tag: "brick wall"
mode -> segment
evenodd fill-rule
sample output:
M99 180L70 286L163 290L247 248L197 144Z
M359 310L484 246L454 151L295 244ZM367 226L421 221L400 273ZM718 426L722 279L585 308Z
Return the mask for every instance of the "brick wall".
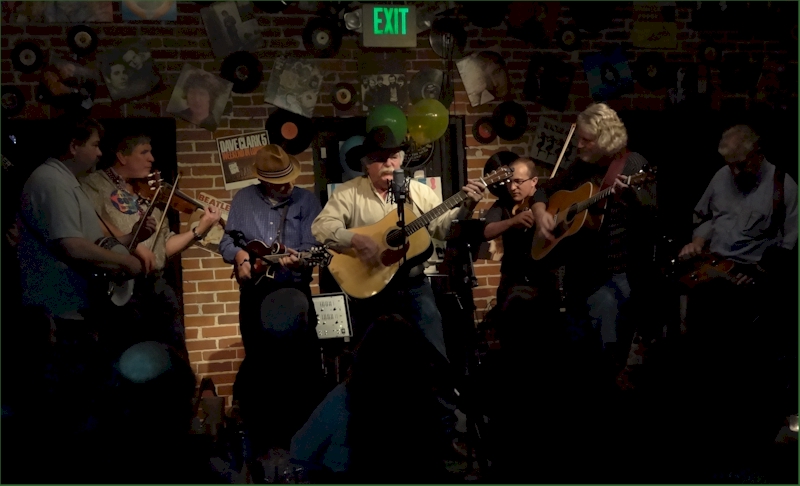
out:
M264 82L252 94L232 94L233 112L222 120L219 128L214 134L177 119L178 161L182 190L192 196L202 191L229 202L234 191L225 191L214 139L263 128L268 112L262 96L275 58L280 56L311 57L302 48L302 28L312 16L292 6L280 14L256 13L265 45L257 54L264 66ZM236 371L244 355L238 328L238 289L230 277L230 268L220 257L201 249L190 249L182 254L187 342L192 364L199 377L212 377L221 395L230 396ZM118 2L114 2L114 23L89 25L99 34L99 51L112 47L128 37L145 39L164 80L164 88L137 101L121 104L112 102L104 85L99 88L92 114L97 117L169 117L165 110L174 84L185 62L218 75L222 59L214 58L200 15L201 2L179 2L177 22L122 22ZM524 100L521 93L530 56L534 50L524 42L508 37L504 26L491 29L476 28L465 21L468 38L467 51L487 49L500 52L505 59L512 87L508 98L521 102L528 110L530 126L534 126L541 115L572 123L579 112L592 102L582 63L583 58L607 46L621 45L628 48L632 58L646 50L631 49L632 4L620 3L610 28L585 38L581 49L569 53L558 49L554 42L545 51L575 65L577 70L567 110L562 114ZM49 24L10 25L2 23L2 85L17 84L29 100L20 118L45 118L58 116L57 109L31 101L41 73L24 74L14 71L9 57L16 43L29 39L43 48L68 52L66 33L70 25ZM471 108L456 71L456 98L450 113L466 117L468 177L480 176L487 157L504 149L527 155L530 135L515 141L499 140L483 146L472 138L472 124L481 117L490 114L498 102ZM723 49L723 58L739 56L761 61L765 56L782 64L797 64L797 46L756 39L752 34L739 30L703 33L703 40L712 39ZM326 74L314 116L335 116L329 92L338 81L358 85L358 60L363 51L355 34L348 33L336 58L315 61ZM697 61L701 35L692 30L692 3L681 3L676 10L678 49L662 51L668 61ZM489 306L499 280L499 264L479 261L476 268L479 285L474 291L476 305L481 312ZM614 109L663 110L666 90L647 92L637 84L635 92L608 103ZM443 68L443 62L430 47L426 33L419 36L416 49L403 49L409 76L423 68ZM299 155L303 172L298 182L301 187L313 185L313 163L310 149ZM716 89L712 105L718 108L724 95ZM571 21L565 4L559 24ZM711 86L719 82L717 70L712 70ZM485 201L477 209L487 209L492 201ZM726 95L741 98L747 95Z

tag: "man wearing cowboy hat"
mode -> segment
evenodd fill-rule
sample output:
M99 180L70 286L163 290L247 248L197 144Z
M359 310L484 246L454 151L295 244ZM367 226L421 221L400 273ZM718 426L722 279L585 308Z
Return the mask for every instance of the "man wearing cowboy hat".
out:
M173 346L188 361L181 307L174 290L162 275L168 259L182 252L204 236L220 218L220 211L210 206L205 209L197 227L177 234L167 228L160 228L157 233L138 245L134 252L143 260L146 274L136 280L132 299L123 307L121 315L131 320L125 332L126 336L120 345L126 347L140 340L153 339ZM131 183L137 179L146 179L152 171L154 160L150 137L136 133L123 135L116 144L113 165L103 170L98 170L80 179L82 190L86 193L96 210L106 222L124 232L132 231L140 218L148 209L142 204ZM167 315L172 325L171 329L147 329L146 324L160 323ZM162 219L162 210L156 207L151 215L157 222Z
M325 207L312 225L312 231L317 240L341 250L352 248L363 262L369 264L378 258L378 246L367 236L356 234L348 229L375 224L391 213L396 212L397 206L389 196L394 170L402 167L406 145L398 141L388 127L380 126L371 130L362 145L351 148L346 155L348 165L355 170L363 170L365 175L344 183L331 195ZM448 362L441 319L432 288L424 273L424 264L409 270L407 278L396 276L387 288L377 295L367 300L354 302L351 311L358 326L357 335L379 316L400 313L417 327L432 346L432 353L438 369L444 373ZM443 240L447 238L451 222L455 219L469 219L484 190L477 182L470 181L461 189L470 196L460 208L454 208L430 222L427 228L432 237ZM443 203L434 191L424 184L411 180L408 186L408 202L417 218Z
M256 153L254 167L259 184L242 188L233 198L225 233L218 246L225 262L235 265L235 275L240 285L240 300L239 315L242 338L246 355L263 354L266 346L271 350L268 364L262 363L264 368L280 368L287 383L302 383L303 390L294 391L281 400L272 400L267 415L278 420L297 422L297 427L287 435L271 427L269 434L271 443L263 446L287 448L292 434L300 427L318 402L313 384L319 380L319 350L316 346L315 326L316 322L310 287L313 272L297 257L298 251L307 251L318 244L311 232L311 224L321 210L318 200L310 191L293 186L300 173L300 164L296 158L287 154L279 145L266 145ZM241 240L247 243L257 239L269 246L277 241L284 245L290 255L283 257L275 267L272 277L258 278L253 269L250 255L231 234L242 232ZM269 295L279 290L284 307L308 308L307 314L291 321L291 325L283 325L273 319Z

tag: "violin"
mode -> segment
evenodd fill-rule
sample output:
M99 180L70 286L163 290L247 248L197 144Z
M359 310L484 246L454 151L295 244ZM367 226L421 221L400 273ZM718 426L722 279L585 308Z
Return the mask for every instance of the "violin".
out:
M146 199L152 203L165 206L169 203L169 207L179 212L187 214L192 214L199 210L204 210L206 206L193 198L187 195L162 179L160 171L156 170L145 178L131 181L134 190L139 197ZM220 218L219 223L224 229L225 225L225 220ZM151 201L156 194L156 200ZM156 191L160 187L162 191Z

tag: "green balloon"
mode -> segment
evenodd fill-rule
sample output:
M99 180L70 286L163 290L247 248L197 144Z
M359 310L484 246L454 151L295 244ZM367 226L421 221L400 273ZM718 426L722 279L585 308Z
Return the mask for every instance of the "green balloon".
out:
M369 114L366 121L366 128L367 132L371 131L374 127L387 126L392 131L398 143L402 142L405 139L407 131L407 119L401 109L394 105L389 104L385 104L375 107Z
M420 145L428 144L442 137L447 130L449 122L449 114L447 109L442 103L435 99L422 99L416 103L409 109L408 118L408 130L412 139Z

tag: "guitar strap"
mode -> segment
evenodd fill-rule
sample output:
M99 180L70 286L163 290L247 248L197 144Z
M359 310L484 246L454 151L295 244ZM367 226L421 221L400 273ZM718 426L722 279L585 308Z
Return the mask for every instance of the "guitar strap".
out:
M628 158L629 152L626 150L623 156L612 161L604 177L600 190L603 190L607 188L612 186L614 181L618 175L621 175L625 167Z
M281 236L285 227L288 211L290 205L290 201L288 201L284 206L281 217L281 222L277 233L275 238L275 242L282 243Z
M766 234L771 238L775 237L780 227L781 229L784 222L786 209L784 201L784 181L785 175L783 171L776 166L775 168L774 175L773 206L772 207L773 211L770 226L767 230Z

